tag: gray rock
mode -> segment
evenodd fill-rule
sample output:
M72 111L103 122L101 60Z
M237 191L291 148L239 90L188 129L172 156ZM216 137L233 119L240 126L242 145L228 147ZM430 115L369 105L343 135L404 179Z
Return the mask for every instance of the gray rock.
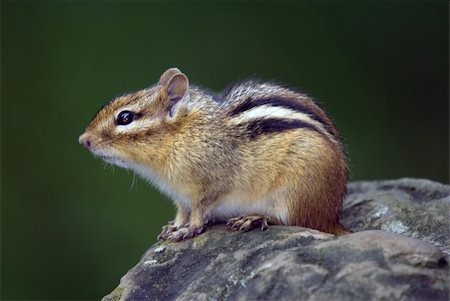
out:
M205 233L185 242L156 244L147 251L138 264L125 275L116 289L102 299L103 301L122 300L449 300L449 266L443 250L449 251L448 240L449 186L421 180L400 180L377 182L360 182L350 184L344 215L344 223L357 232L339 237L302 227L272 226L266 231L234 232L221 225L209 227ZM433 214L430 219L426 214ZM413 219L414 212L418 216Z
M345 202L342 223L354 231L378 229L427 241L441 247L449 260L450 256L450 186L426 180L416 179L402 179L398 180L365 182L356 182L348 184L348 196Z

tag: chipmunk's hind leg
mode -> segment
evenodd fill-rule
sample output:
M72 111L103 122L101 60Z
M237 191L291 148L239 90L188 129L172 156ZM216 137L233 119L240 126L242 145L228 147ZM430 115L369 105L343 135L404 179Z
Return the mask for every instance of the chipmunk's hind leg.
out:
M250 215L246 216L243 216L231 218L227 220L227 225L233 230L245 231L249 231L257 227L258 227L263 231L269 228L269 224L276 224L276 222L271 218L267 216L263 215Z

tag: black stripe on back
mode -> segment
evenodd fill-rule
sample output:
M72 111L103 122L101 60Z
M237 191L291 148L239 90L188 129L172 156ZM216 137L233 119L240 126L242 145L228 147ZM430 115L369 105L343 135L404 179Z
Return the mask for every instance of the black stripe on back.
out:
M246 128L248 132L250 139L256 139L263 135L267 135L267 134L284 132L289 130L302 128L319 133L323 137L328 140L328 137L325 135L318 129L315 126L305 122L297 120L281 119L271 118L273 119L257 119L246 124Z
M238 115L255 107L266 105L270 105L276 107L281 107L290 109L294 111L307 114L314 120L321 123L325 128L329 134L331 134L334 138L334 132L328 122L327 122L320 116L315 112L309 108L305 106L300 103L283 98L277 97L271 97L269 98L265 98L255 99L249 98L245 101L236 107L230 114L230 116Z

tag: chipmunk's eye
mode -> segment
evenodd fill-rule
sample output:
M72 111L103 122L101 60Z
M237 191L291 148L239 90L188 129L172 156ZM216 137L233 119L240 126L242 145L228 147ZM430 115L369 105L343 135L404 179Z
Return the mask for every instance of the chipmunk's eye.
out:
M117 125L125 125L129 124L135 119L135 115L133 112L129 111L123 111L118 114L117 119L116 121Z

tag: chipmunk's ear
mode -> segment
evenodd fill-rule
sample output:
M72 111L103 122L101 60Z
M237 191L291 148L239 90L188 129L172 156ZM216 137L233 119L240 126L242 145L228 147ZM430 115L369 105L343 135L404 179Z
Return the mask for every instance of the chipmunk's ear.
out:
M176 115L176 104L180 99L184 97L189 88L189 80L179 69L175 68L171 68L166 71L161 77L159 83L162 87L164 95L167 95L168 101L166 104L169 118L174 118Z
M167 70L161 75L159 82L159 84L163 85L167 85L168 81L176 74L182 74L180 70L177 68L171 68Z
M189 83L188 79L182 72L175 74L170 78L165 86L166 86L166 91L169 98L172 102L181 99L186 93L189 87Z

